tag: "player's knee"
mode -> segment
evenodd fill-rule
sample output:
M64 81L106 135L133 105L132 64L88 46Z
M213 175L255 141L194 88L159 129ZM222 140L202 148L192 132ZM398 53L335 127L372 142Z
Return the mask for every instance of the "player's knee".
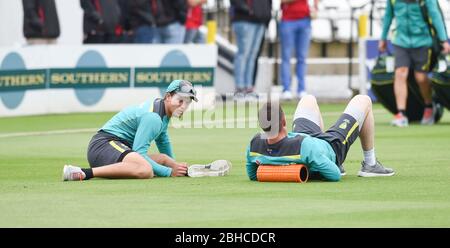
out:
M431 87L428 81L427 75L423 76L417 76L415 77L416 79L417 84L419 85L423 85Z
M304 96L303 96L299 102L298 103L297 108L301 107L302 106L312 106L317 105L317 101L315 97L315 96L309 94Z
M306 101L315 102L316 104L317 100L316 97L313 95L309 94L302 97L302 99L304 99Z
M370 97L367 95L363 94L359 94L353 97L356 99L359 99L365 101L371 101Z
M149 179L154 177L154 174L152 169L151 166L143 165L141 165L136 169L135 174L135 178L140 179Z
M402 68L397 68L395 72L395 77L401 79L403 79L407 77L408 75L409 69L405 67L400 67Z
M355 99L361 104L363 104L369 107L373 106L372 105L372 101L371 98L367 95L357 95L353 98Z

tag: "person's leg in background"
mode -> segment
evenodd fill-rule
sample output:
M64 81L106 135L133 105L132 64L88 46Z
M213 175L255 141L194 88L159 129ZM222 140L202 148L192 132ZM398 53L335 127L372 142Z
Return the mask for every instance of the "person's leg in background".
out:
M166 44L182 44L184 41L186 30L185 26L181 24L178 22L174 22L172 23L167 25L167 26L160 28L160 33L162 38L161 43Z
M144 26L139 26L134 32L134 43L152 43L155 35L155 28L147 25L142 25Z
M234 59L234 70L235 88L236 86L235 93L240 94L244 92L245 84L244 80L245 80L244 76L245 70L245 61L248 55L248 50L246 50L246 44L249 44L248 40L249 38L247 34L248 23L243 21L233 22L232 27L235 34L238 51L237 52Z
M205 35L200 31L201 30L197 28L196 30L195 28L195 34L193 42L197 44L205 44L206 42Z
M431 86L427 73L423 72L419 72L415 71L414 74L416 81L418 85L425 104L425 107L423 115L421 122L421 124L426 125L430 125L434 124L434 116L432 100L432 91Z
M397 108L398 111L394 118L392 124L396 126L403 127L408 125L406 114L406 107L408 94L407 81L409 71L409 67L400 67L395 69L394 87L394 91Z
M280 68L281 80L283 87L282 100L291 100L293 97L290 87L291 81L291 63L290 63L292 51L294 48L295 37L294 32L296 25L295 21L281 21L280 26L281 55L281 59L282 59Z
M199 29L195 29L191 28L192 29L186 29L186 31L184 41L185 44L193 43L196 44L203 44L205 43L205 39L203 35L200 31Z
M406 110L408 93L407 80L409 71L409 67L411 63L410 56L407 49L400 47L394 45L395 61L394 93L397 109L397 113L394 117L394 119L391 123L392 125L400 127L408 127L408 119L406 115Z
M429 54L431 54L431 49L427 47L422 47L420 48L413 49L412 54L412 59L414 63L414 75L422 96L424 100L425 106L424 112L422 117L421 124L426 125L430 125L434 124L434 112L432 98L432 90L430 82L428 76L428 72L430 65L430 59Z
M264 24L260 24L252 23L252 27L249 31L249 42L246 46L248 50L248 57L246 61L245 82L245 89L246 93L253 93L253 86L252 84L255 71L255 60L257 64L258 53L261 43L264 37L265 29Z
M310 45L311 31L311 22L310 18L305 18L297 21L298 25L296 29L295 35L296 57L297 61L296 68L296 72L298 83L297 92L297 96L301 98L306 95L305 86L305 77L307 68L306 61L308 54Z
M162 28L160 27L155 27L154 29L154 33L153 38L151 43L155 44L159 44L163 43L163 39Z
M258 60L261 55L264 45L264 39L265 41L264 37L261 42L260 46L258 50L257 56L254 62L255 63L255 67L252 80L252 86L254 89L256 85L256 81L258 66L259 66L258 64Z
M195 36L196 34L195 29L186 29L186 31L184 39L184 43L186 44L193 43L194 41Z

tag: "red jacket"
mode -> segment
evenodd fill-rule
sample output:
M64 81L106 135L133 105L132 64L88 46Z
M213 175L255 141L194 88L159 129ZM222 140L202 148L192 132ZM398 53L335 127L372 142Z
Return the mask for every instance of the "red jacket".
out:
M297 0L289 3L285 3L281 4L282 14L282 20L296 20L308 17L310 16L310 12L308 2L308 0Z
M199 28L202 24L203 16L202 6L201 5L197 5L199 6L189 8L188 10L186 22L185 27L188 29L195 29Z

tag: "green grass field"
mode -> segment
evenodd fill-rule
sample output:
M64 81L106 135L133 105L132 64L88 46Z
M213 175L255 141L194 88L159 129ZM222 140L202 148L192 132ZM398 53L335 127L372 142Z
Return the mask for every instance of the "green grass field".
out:
M391 115L379 105L375 105L376 133L376 152L379 159L396 170L396 176L384 178L360 178L356 176L362 157L359 141L355 142L345 162L347 174L340 182L335 183L315 181L303 184L291 183L263 183L248 181L245 170L245 149L256 128L170 129L170 134L177 160L193 163L205 163L218 159L229 159L234 165L229 176L216 178L157 178L149 180L113 180L97 179L80 182L61 182L62 165L70 163L87 167L86 154L87 145L96 128L100 127L115 113L98 113L5 118L0 118L0 227L450 227L450 113L446 111L442 120L438 125L424 127L416 124L404 129L388 126ZM321 105L326 126L330 126L344 108L343 104ZM288 104L283 107L289 119L293 113L295 105ZM54 130L68 130L68 133L46 132Z

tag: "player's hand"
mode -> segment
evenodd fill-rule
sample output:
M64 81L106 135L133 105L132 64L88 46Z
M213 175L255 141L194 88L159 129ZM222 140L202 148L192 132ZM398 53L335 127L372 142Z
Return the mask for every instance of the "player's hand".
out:
M378 46L378 50L382 53L384 53L386 50L387 44L385 40L380 40Z
M446 41L442 43L442 48L443 46L442 53L445 54L450 54L450 46L448 41Z
M188 164L184 162L176 162L176 163L172 168L172 172L171 176L174 177L182 176L186 176L187 172L187 170Z

